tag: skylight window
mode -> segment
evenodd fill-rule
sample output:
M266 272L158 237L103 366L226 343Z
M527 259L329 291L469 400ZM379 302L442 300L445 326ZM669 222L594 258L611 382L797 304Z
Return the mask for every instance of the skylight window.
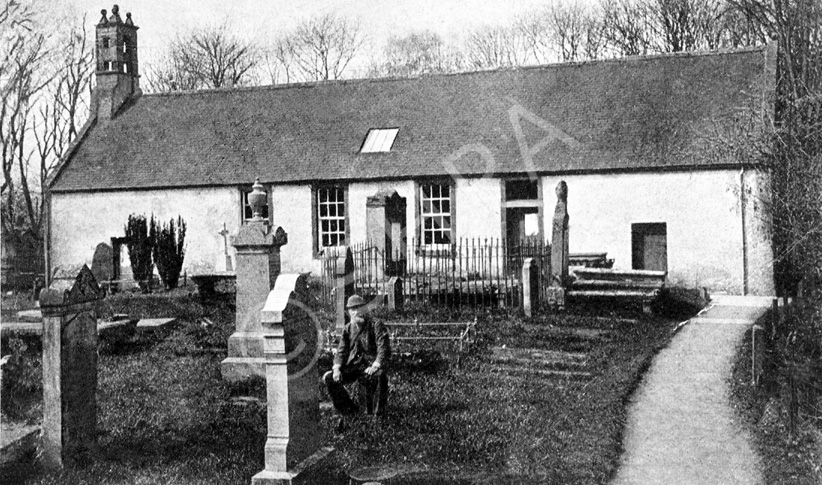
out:
M385 129L371 129L368 133L361 149L361 153L366 153L389 152L393 144L398 133L398 128L389 128Z

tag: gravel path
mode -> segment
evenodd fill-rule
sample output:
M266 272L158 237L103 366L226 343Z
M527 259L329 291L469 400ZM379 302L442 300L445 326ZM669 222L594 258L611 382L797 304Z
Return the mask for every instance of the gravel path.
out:
M728 383L736 347L749 327L767 308L769 299L722 298L682 328L668 347L659 353L634 396L630 407L623 456L614 484L763 484L760 460L754 451L748 437L735 422L734 410L730 407Z

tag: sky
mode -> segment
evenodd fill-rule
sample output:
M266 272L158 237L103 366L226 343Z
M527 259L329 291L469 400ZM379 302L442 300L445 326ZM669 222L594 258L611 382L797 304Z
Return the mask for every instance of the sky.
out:
M138 43L142 59L148 60L163 52L169 41L178 34L194 28L217 24L224 22L256 41L263 43L276 37L277 33L289 30L307 18L328 13L343 15L358 21L367 38L366 50L376 54L390 35L400 35L413 31L430 30L439 34L445 39L459 38L466 30L483 25L501 25L509 23L515 16L548 4L553 0L307 0L298 1L290 0L122 0L118 3L123 19L126 12L131 12L133 21L139 28ZM112 0L33 0L45 4L52 4L75 16L87 15L89 34L93 36L93 27L99 19L101 8L111 12Z

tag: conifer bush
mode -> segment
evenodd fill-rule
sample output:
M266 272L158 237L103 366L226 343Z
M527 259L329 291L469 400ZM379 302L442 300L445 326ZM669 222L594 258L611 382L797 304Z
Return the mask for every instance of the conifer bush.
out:
M134 279L138 282L138 284L142 291L147 292L151 292L151 279L153 272L152 252L153 244L153 239L150 234L147 221L144 215L131 214L125 227L126 243Z
M172 218L168 223L161 224L151 216L151 236L154 242L153 249L153 256L160 276L167 290L177 288L185 254L185 245L186 223L179 215L176 221Z

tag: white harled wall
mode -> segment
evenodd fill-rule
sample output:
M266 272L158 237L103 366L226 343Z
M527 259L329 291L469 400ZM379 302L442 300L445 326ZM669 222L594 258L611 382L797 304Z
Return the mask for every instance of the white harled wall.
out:
M550 239L551 222L556 201L555 186L562 179L569 185L570 252L607 252L617 268L631 268L631 223L666 222L667 228L669 280L673 284L707 287L713 291L743 293L743 229L739 187L742 176L746 187L745 242L749 294L773 294L770 229L761 198L768 193L768 175L754 170L718 170L685 172L551 176L542 177L545 238ZM52 195L52 267L73 270L91 262L96 245L122 235L129 213L152 214L165 221L180 214L188 224L185 267L189 274L224 270L223 240L219 233L224 223L231 234L236 234L240 223L240 192L235 187L91 193L57 194ZM271 210L273 223L282 226L288 234L288 244L282 248L282 268L284 272L318 272L319 266L313 255L311 185L274 185L271 190ZM502 236L500 178L485 177L456 179L456 237L469 238L498 238ZM350 183L348 195L350 242L363 242L366 236L366 199L382 190L395 189L407 200L408 238L415 237L415 184L412 180Z
M231 234L236 234L240 220L240 195L238 190L231 188L194 188L176 190L127 191L87 193L54 193L51 199L51 268L72 273L84 264L91 265L95 249L100 242L110 244L111 237L124 237L129 214L141 214L149 218L152 214L161 221L167 221L181 215L187 224L185 266L189 274L205 271L225 270L224 239L219 233L224 225ZM121 263L124 267L129 265L128 258L124 257Z

